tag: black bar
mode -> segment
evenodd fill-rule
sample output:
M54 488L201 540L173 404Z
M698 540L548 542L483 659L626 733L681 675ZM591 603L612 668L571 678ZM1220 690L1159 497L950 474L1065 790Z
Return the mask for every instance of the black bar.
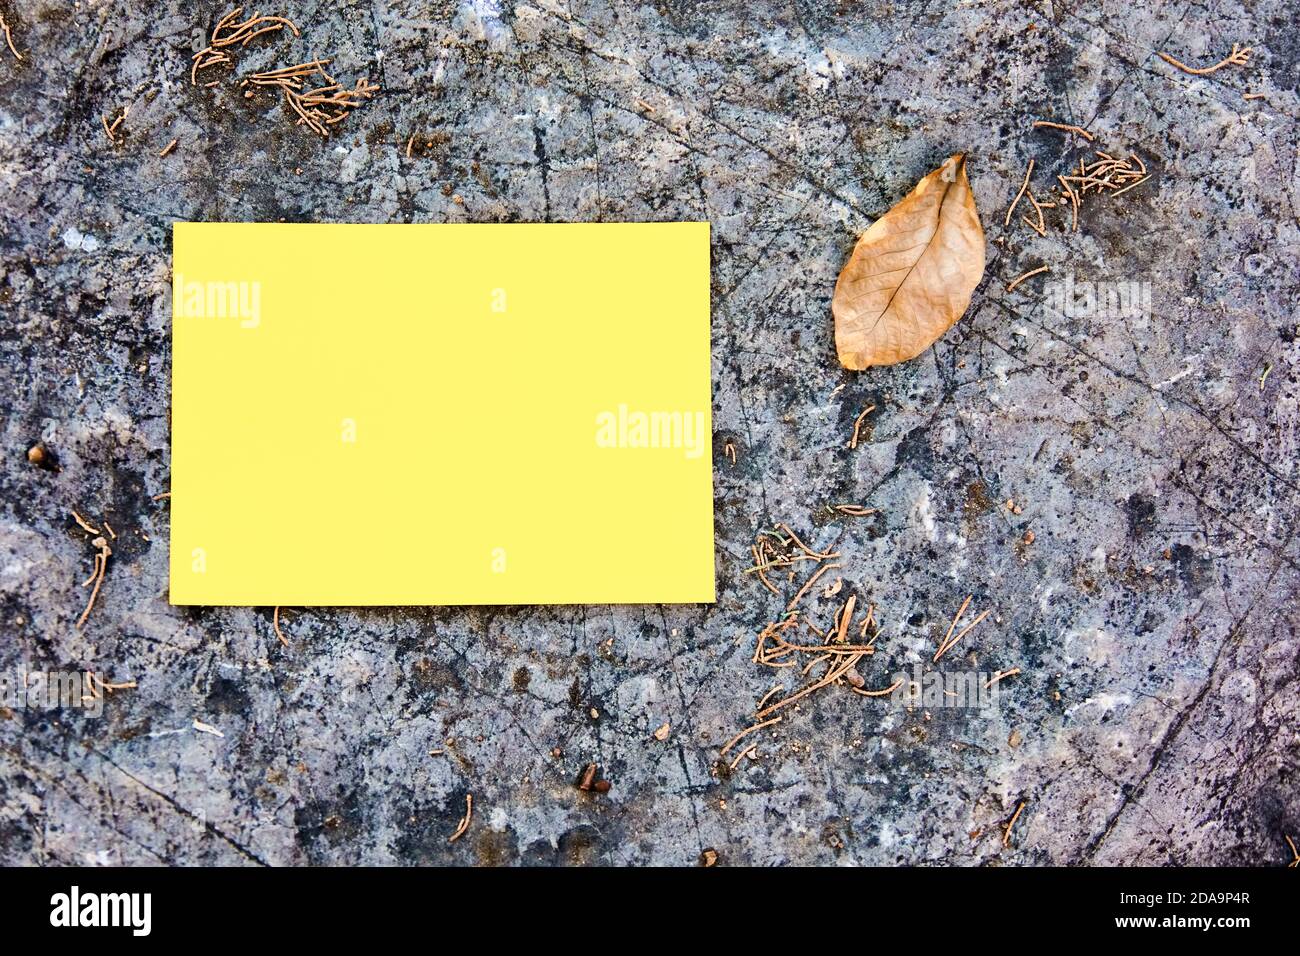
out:
M359 869L53 869L0 871L0 913L10 942L32 936L53 939L75 933L78 941L183 942L245 938L264 944L336 943L347 936L374 932L467 931L510 939L530 931L547 940L577 932L594 945L641 936L643 931L681 933L682 945L712 925L722 946L779 929L799 933L827 925L846 942L929 939L943 946L962 940L1011 938L1038 944L1130 938L1181 942L1194 933L1219 944L1262 929L1277 935L1292 927L1297 874L1282 869L746 869L721 867L623 870ZM110 900L103 913L122 912L118 926L54 926L51 919L67 921L74 885L84 914L100 911L101 894L149 894L148 935L137 936L130 917L143 929L144 897Z

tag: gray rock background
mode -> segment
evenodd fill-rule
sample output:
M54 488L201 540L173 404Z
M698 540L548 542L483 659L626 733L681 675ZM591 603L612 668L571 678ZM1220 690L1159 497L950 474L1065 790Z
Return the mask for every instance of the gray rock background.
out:
M324 142L288 122L274 98L188 84L189 59L223 11L211 3L0 2L24 61L0 54L0 664L6 672L89 668L139 687L111 695L102 714L8 706L0 714L0 863L355 863L694 864L712 847L723 864L1285 864L1298 838L1297 437L1297 55L1294 10L1287 1L1064 5L1038 2L472 2L283 3L304 37L253 43L239 73L333 53L340 80L368 76L384 90ZM273 636L270 608L171 608L166 587L169 459L169 226L175 219L375 222L708 219L713 225L715 478L719 598L717 606L285 610L286 651ZM728 772L717 753L780 673L750 663L754 634L785 607L744 572L755 533L780 521L845 555L845 592L877 605L884 629L865 677L874 686L928 658L964 595L994 612L942 665L951 668L1019 668L990 712L898 707L828 688L757 741L757 757ZM847 374L834 359L829 302L836 275L860 232L949 154L964 149L989 242L987 276L965 318L928 353L902 366ZM1052 222L1046 239L1001 221L1031 156L1039 194L1081 154L1073 137L1029 128L1038 117L1086 125L1100 149L1139 153L1156 175L1124 197L1088 203L1077 235ZM1007 280L1043 263L1057 280L1150 283L1152 313L1125 320L1050 314L1041 277L1006 294ZM78 632L93 548L69 516L73 508L119 533L98 607ZM1198 78L1175 71L1153 54L1212 64L1237 41L1256 48L1249 65ZM590 760L613 785L607 795L579 793L574 782ZM832 519L825 506L848 500L882 509L870 519ZM111 146L99 119L127 106L122 142ZM846 449L855 416L874 401L864 446ZM472 791L475 819L464 840L447 844ZM43 440L58 467L29 465L26 449ZM1022 800L1026 806L1005 849L1001 829Z

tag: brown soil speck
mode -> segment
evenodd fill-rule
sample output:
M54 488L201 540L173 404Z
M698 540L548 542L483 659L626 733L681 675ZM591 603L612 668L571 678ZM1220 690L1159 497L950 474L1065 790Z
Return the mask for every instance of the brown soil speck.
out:
M58 470L57 458L43 442L38 442L29 448L26 454L27 459L30 464L48 471L54 471Z

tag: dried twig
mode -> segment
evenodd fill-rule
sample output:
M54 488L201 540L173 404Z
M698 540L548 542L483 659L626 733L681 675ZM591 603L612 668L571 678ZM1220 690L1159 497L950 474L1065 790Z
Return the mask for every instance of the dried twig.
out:
M812 558L818 560L824 560L838 556L827 552L818 552L811 548L800 539L790 528L787 524L783 523L777 526L779 530L784 531L791 541L807 555Z
M1045 236L1046 232L1046 222L1043 213L1043 208L1049 208L1049 204L1040 203L1034 194L1031 187L1026 193L1026 197L1030 202L1034 209L1037 220L1035 228L1039 234Z
M767 578L766 571L776 568L791 569L796 563L812 560L823 560L840 556L838 554L828 555L824 558L801 551L797 553L792 550L793 542L771 532L760 532L751 548L754 564L743 573L756 574L763 585L774 594L780 593L773 583Z
M329 127L341 121L348 113L373 96L379 87L362 78L350 89L342 87L324 68L331 63L330 59L317 59L286 67L254 74L247 81L255 85L279 87L289 105L298 116L298 123L303 124L322 137L328 137ZM325 81L324 85L304 90L304 78L318 73Z
M730 764L729 769L730 771L734 771L743 758L756 752L757 745L755 744L739 752Z
M164 158L174 151L179 141L177 138L173 138L159 153L159 158Z
M220 19L212 31L209 46L192 57L191 83L197 85L198 73L211 66L233 63L233 58L224 49L236 45L245 46L255 37L269 33L279 32L287 25L297 38L301 33L293 22L284 17L266 16L256 13L246 21L236 22L244 9L240 5Z
M1008 677L1021 674L1021 669L1017 666L1005 671L998 670L989 681L985 684L985 689L989 688Z
M17 49L13 40L11 30L3 15L0 13L0 32L3 32L8 48L18 61L22 61L24 59L21 53Z
M91 579L87 579L87 584L93 579L93 588L86 606L76 623L76 627L79 631L84 625L94 605L102 584L106 570L107 561L112 552L107 540L102 537L97 537L92 543L98 549L94 557L94 571Z
M755 711L761 710L771 697L782 690L783 686L778 683L768 690L758 702L755 708Z
M1037 120L1031 125L1035 128L1050 128L1075 133L1081 136L1085 139L1090 142L1094 139L1093 135L1077 125L1056 123L1056 122Z
M119 690L137 688L137 682L133 681L120 682L116 683L105 681L92 671L86 671L86 682L94 698L99 698L101 688L107 695Z
M749 734L762 728L772 725L781 721L783 717L778 717L773 719L754 724L738 733L732 738L721 748L720 755L723 756L737 743Z
M253 74L240 85L272 86L280 89L289 107L297 117L297 124L304 125L322 137L327 139L330 127L344 119L350 112L372 97L379 87L363 77L350 88L341 86L325 69L332 60L318 58L306 62ZM287 26L296 37L301 35L295 24L287 18L257 14L243 21L238 20L244 8L238 7L218 21L207 48L194 55L191 71L191 83L197 85L200 71L213 66L234 63L228 49L236 45L243 47L256 37L281 31ZM305 78L317 74L323 78L323 84L311 89L305 88ZM415 138L413 134L407 145L407 157L411 156ZM251 88L244 96L253 96Z
M212 46L218 48L231 46L237 43L245 45L256 36L270 32L277 32L287 25L297 38L301 34L296 26L286 18L256 14L241 23L234 22L244 9L240 5L220 20L214 29L211 38Z
M959 642L962 638L976 627L991 611L986 609L982 612L969 624L958 633L936 654L935 661Z
M855 420L853 432L849 447L851 449L856 449L859 442L860 430L868 414L876 409L876 404L871 404L862 410Z
M226 53L209 47L194 56L191 69L191 85L198 85L198 72L211 66L232 63L232 58Z
M1148 181L1152 177L1148 176L1144 176L1131 184L1112 193L1113 196L1118 196Z
M466 810L454 833L449 837L448 843L455 843L468 829L472 820L473 808L473 798L472 793L467 793L466 798Z
M1288 864L1288 868L1296 868L1300 863L1300 850L1297 850L1297 847L1295 843L1289 835L1285 835L1285 838L1293 854L1294 859Z
M284 647L289 647L289 643L279 627L279 614L280 610L279 606L275 606L273 613L273 629L276 636Z
M1009 226L1012 214L1021 200L1028 188L1034 165L1034 161L1032 158L1028 165L1022 185L1019 191L1007 211L1004 223L1004 226Z
M272 84L280 80L289 79L301 80L302 78L321 71L333 61L330 59L316 59L284 67L260 72L252 75L249 82L264 84ZM295 87L301 89L301 81Z
M1191 75L1202 76L1211 74L1228 65L1246 65L1253 48L1249 47L1242 48L1238 44L1234 43L1230 54L1221 61L1209 67L1203 68L1195 68L1185 64L1166 53L1158 53L1159 57L1176 68Z
M1019 284L1032 277L1050 271L1050 267L1045 265L1023 274L1012 281L1007 287L1006 291L1011 293Z
M774 549L768 542L765 547L762 543L751 547L751 551L757 556L766 553L767 559L759 559L755 565L745 569L744 573L757 573L775 568L788 568L797 563L811 561L824 560L807 554L794 554L782 553ZM832 559L840 557L840 553L836 552L826 555L826 559Z
M940 650L945 646L955 630L958 621L964 613L973 598L973 595L968 595L953 618L943 640L939 644Z
M793 610L821 576L827 571L833 568L841 568L840 564L822 564L818 568L806 581L789 603L787 607L787 612Z
M951 622L950 626L944 638L931 661L936 662L949 650L953 647L968 633L976 626L991 612L987 609L981 613L969 624L954 636L953 632L973 597L973 595L968 595Z
M75 522L85 531L91 534L100 535L99 529L89 523L76 511L72 509L71 514Z
M1057 178L1062 190L1071 203L1072 213L1072 223L1071 232L1078 232L1079 197L1077 193L1062 176L1058 174Z
M832 629L836 634L831 642L819 644L801 644L788 642L781 634L798 623L797 612L790 614L781 624L770 624L759 636L753 662L773 667L790 666L786 662L791 655L828 653L835 656L843 656L852 654L867 655L874 654L874 648L870 644L860 645L846 643L840 636L841 622L847 628L847 621L843 620L848 603L839 609Z
M106 136L112 145L116 146L119 145L117 134L129 111L129 107L123 107L114 121L110 124L106 117L101 116L101 123Z
M867 630L875 621L875 605L870 605L859 630L859 636L865 639ZM875 637L870 641L874 643Z
M1009 847L1011 831L1026 805L1026 801L1021 801L1011 818L1005 826L1002 843L1004 848Z
M755 716L760 720L770 714L797 701L819 689L832 683L852 668L866 653L862 652L847 656L843 662L836 666L829 669L826 675L819 680L759 711Z
M847 643L847 630L852 621L855 606L857 601L856 595L850 595L838 614L838 623L835 641L842 644Z
M877 697L888 696L898 689L904 682L903 678L898 678L894 683L887 687L882 689L868 691L855 687L850 689L855 693L869 697Z
M1101 151L1096 151L1097 160L1090 163L1080 158L1077 175L1056 175L1060 193L1057 199L1047 202L1038 200L1029 184L1034 165L1031 160L1021 187L1006 214L1004 225L1009 225L1012 216L1022 199L1028 199L1032 207L1032 215L1020 215L1021 222L1040 236L1046 237L1047 231L1044 210L1056 208L1069 208L1071 216L1071 232L1078 232L1081 202L1091 193L1109 192L1113 195L1119 195L1144 182L1149 178L1145 164L1134 153L1126 160ZM1087 133L1079 128L1040 121L1033 124Z
M767 577L765 572L771 565L766 563L763 555L761 546L757 544L750 547L754 560L754 564L751 568L746 569L745 573L756 573L760 581L768 590L774 594L779 594L776 588Z

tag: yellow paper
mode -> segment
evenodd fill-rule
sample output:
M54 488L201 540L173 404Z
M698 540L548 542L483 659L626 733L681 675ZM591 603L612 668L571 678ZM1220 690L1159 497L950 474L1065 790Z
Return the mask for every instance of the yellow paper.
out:
M714 600L708 224L347 225L178 223L174 227L172 464L170 598L175 605L357 605L710 602Z

